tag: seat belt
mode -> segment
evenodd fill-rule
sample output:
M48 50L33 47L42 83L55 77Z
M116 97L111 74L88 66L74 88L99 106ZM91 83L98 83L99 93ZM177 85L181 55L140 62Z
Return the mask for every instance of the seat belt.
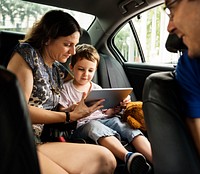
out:
M116 76L118 74L115 74L113 68L113 64L112 64L110 59L108 57L104 56L105 63L106 65L105 64L106 67L108 78L109 83L111 88L116 87L118 87L116 79L117 79Z

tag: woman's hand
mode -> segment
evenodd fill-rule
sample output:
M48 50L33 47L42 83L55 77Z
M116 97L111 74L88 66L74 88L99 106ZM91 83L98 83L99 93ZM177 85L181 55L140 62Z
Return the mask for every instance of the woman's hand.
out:
M70 114L71 117L69 118L73 121L75 121L84 117L87 117L88 116L95 111L102 108L103 107L102 102L106 101L103 99L100 100L94 103L92 106L88 107L85 103L85 99L87 95L84 91L81 101L74 107L74 109Z

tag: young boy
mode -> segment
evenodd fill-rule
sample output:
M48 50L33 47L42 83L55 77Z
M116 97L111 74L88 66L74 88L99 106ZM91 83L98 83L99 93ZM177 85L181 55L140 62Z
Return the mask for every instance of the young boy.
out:
M150 143L140 130L134 130L126 123L122 123L119 118L116 114L120 111L119 107L108 109L103 111L99 110L96 111L87 117L77 121L77 129L73 133L73 138L93 139L96 143L108 148L116 157L124 161L125 161L127 168L130 173L146 173L149 171L150 167L146 161L145 156L149 162L152 162L152 155ZM76 103L80 101L83 93L84 92L88 93L91 89L101 89L101 87L91 81L97 68L100 59L99 55L97 51L93 46L87 44L83 44L76 47L76 54L72 57L70 65L74 77L71 81L67 82L63 85L63 90L61 91L60 108L63 111L67 109L69 110L76 106ZM125 148L120 141L121 138L126 140L133 145L138 153L128 152ZM131 100L127 97L121 104L125 104Z

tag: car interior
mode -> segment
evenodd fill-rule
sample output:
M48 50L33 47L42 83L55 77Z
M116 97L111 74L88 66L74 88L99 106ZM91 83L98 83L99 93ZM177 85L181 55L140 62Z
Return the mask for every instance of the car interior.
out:
M117 88L132 87L131 101L143 101L143 109L147 130L146 134L150 141L152 146L153 156L153 173L160 174L199 173L200 169L200 161L192 139L183 120L181 119L181 115L177 85L174 80L174 72L179 57L186 48L182 41L175 35L171 35L167 31L168 16L163 12L164 0L110 0L106 1L98 0L93 1L89 0L60 1L54 0L18 0L21 4L30 3L28 4L47 5L53 7L78 11L79 12L93 15L94 19L87 28L81 25L83 33L78 44L85 43L92 44L98 51L100 55L100 62L93 81L104 88ZM1 165L0 170L4 173L21 173L39 173L39 169L33 137L31 129L31 125L22 94L16 78L9 72L5 69L14 48L24 36L26 32L17 30L13 31L9 28L8 30L0 26L0 57L1 99L0 105L1 117L2 133L7 132L9 134L1 134L4 155L0 157L6 163ZM117 168L115 174L124 174L123 167L120 163ZM17 136L25 136L24 142L18 142L13 138ZM8 109L11 99L14 104L12 111ZM11 159L11 152L21 157L22 160L16 157ZM68 65L70 58L66 63L62 65L69 71ZM20 122L21 133L16 126L16 122ZM28 144L27 149L22 148L24 143ZM11 161L14 167L9 168ZM151 23L149 21L149 16L152 16ZM162 19L160 21L156 20L158 18ZM149 45L145 45L148 40ZM16 121L8 121L15 119ZM85 19L80 22L85 22ZM12 144L12 146L6 146Z

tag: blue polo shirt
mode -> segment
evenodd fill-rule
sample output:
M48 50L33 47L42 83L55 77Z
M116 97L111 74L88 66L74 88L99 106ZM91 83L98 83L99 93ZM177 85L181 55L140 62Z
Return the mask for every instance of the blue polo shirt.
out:
M187 51L185 51L181 57L179 59L176 70L176 76L175 76L177 81L180 86L180 91L182 99L183 111L185 114L185 116L193 118L200 118L200 58L198 59L192 59L188 57Z

